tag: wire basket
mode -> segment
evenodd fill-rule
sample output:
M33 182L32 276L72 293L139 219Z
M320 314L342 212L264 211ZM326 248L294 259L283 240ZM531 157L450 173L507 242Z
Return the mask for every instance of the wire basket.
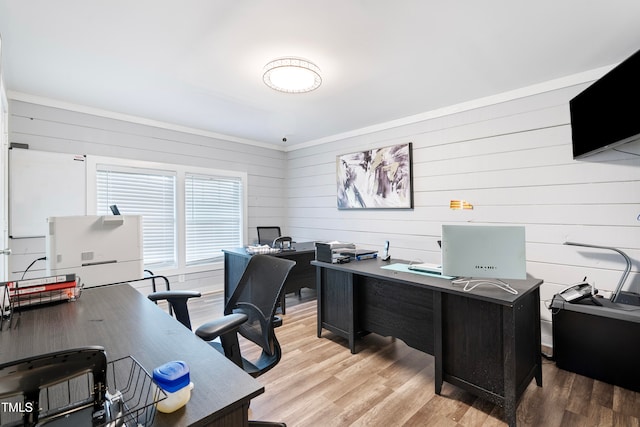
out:
M107 363L107 389L104 400L96 407L95 390L100 387L94 387L93 374L85 373L62 382L40 389L39 408L24 407L22 395L0 400L0 426L29 426L34 425L51 427L62 426L66 427L87 426L131 427L148 426L152 424L156 413L156 404L167 397L166 393L156 386L148 372L130 355ZM37 409L39 419L37 424L31 424L26 413Z
M110 362L107 377L108 392L105 407L106 419L102 426L146 426L151 425L155 417L156 409L156 404L167 397L166 393L156 386L150 374L130 355Z
M65 301L73 301L78 298L81 292L81 287L75 287L73 288L63 289L47 291L35 292L23 295L15 296L10 299L12 310L19 310L22 308L37 305Z

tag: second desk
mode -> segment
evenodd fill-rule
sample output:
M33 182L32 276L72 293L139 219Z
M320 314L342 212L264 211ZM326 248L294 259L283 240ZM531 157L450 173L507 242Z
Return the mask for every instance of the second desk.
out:
M515 280L508 283L519 292L516 296L494 286L477 287L473 292L464 292L462 286L454 286L450 280L414 273L383 269L391 263L376 259L340 264L332 264L313 261L317 269L317 333L320 338L323 328L348 339L350 351L355 354L356 338L369 332L399 338L412 347L435 356L435 391L439 395L444 380L503 407L509 426L515 426L517 401L533 378L542 386L539 286L543 283L540 279Z
M315 288L315 268L310 264L315 258L315 242L301 242L293 244L293 250L288 250L268 255L289 259L297 262L291 271L285 282L285 287L280 304L281 306L282 314L286 314L285 299L286 294L294 292L298 292L302 288ZM224 287L225 303L234 291L252 255L248 253L245 248L234 248L236 249L223 250L224 254Z

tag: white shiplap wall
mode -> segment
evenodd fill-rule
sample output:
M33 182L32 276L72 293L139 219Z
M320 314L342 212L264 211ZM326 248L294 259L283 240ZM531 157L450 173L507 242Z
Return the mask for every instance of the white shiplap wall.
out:
M257 239L256 225L285 225L285 183L286 157L284 151L157 127L28 102L10 100L9 129L9 143L27 143L31 149L45 151L104 156L247 172L248 176L248 243ZM10 242L13 251L9 263L11 278L19 277L30 262L44 255L44 238L38 239L15 239ZM177 278L171 278L175 288L197 289L205 292L223 290L222 265L211 271L189 274L184 283L177 283ZM35 265L29 275L37 274L38 269L44 272L44 261ZM33 185L37 185L38 180L35 176Z
M527 265L529 273L544 280L541 299L548 300L560 289L587 276L601 290L614 290L623 266L621 259L613 253L562 246L566 240L616 247L626 252L634 261L632 274L627 281L627 288L640 292L639 260L640 255L640 144L628 144L619 148L632 154L610 151L579 161L572 160L568 101L587 85L579 85L418 122L283 153L279 150L240 144L236 142L15 100L10 101L10 142L26 143L37 150L96 155L246 171L249 178L249 241L255 240L256 225L280 224L285 232L299 241L337 239L379 249L385 240L390 240L392 257L438 262L439 251L436 243L443 223L469 222L503 224L525 224L527 231ZM340 211L336 208L335 158L339 154L403 142L413 142L415 209L400 211ZM18 273L43 252L44 243L34 238L12 242L11 270ZM221 290L222 273L220 269L187 276L187 282L176 287ZM452 211L448 209L449 199L466 199L476 206L473 211ZM551 344L550 313L542 306L543 342Z
M587 86L578 85L471 110L288 152L288 229L297 240L337 240L353 242L360 246L380 249L385 240L391 241L391 257L428 262L439 262L440 253L437 245L441 224L465 222L496 224L522 224L526 226L528 273L545 281L540 294L543 303L564 287L588 277L600 290L614 290L625 262L612 252L571 247L561 244L567 240L620 248L634 260L633 271L627 282L627 289L640 290L640 144L628 144L619 148L634 154L609 151L578 161L572 160L570 123L568 101ZM413 142L413 177L415 208L411 210L337 210L336 205L336 155L403 142ZM551 312L541 306L543 343L551 345ZM466 199L476 207L471 211L450 211L450 199Z

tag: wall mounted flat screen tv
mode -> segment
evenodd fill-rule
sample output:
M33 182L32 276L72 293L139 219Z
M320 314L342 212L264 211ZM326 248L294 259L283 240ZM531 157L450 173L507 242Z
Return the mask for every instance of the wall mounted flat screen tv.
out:
M584 157L629 142L640 140L640 122L638 105L640 101L640 49L571 100L570 107L573 154L574 159Z

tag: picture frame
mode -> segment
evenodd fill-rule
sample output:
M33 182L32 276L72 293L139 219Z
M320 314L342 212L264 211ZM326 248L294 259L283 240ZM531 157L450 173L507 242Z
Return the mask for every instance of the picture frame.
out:
M340 155L336 159L337 193L337 209L413 209L412 149L412 142L393 145Z

